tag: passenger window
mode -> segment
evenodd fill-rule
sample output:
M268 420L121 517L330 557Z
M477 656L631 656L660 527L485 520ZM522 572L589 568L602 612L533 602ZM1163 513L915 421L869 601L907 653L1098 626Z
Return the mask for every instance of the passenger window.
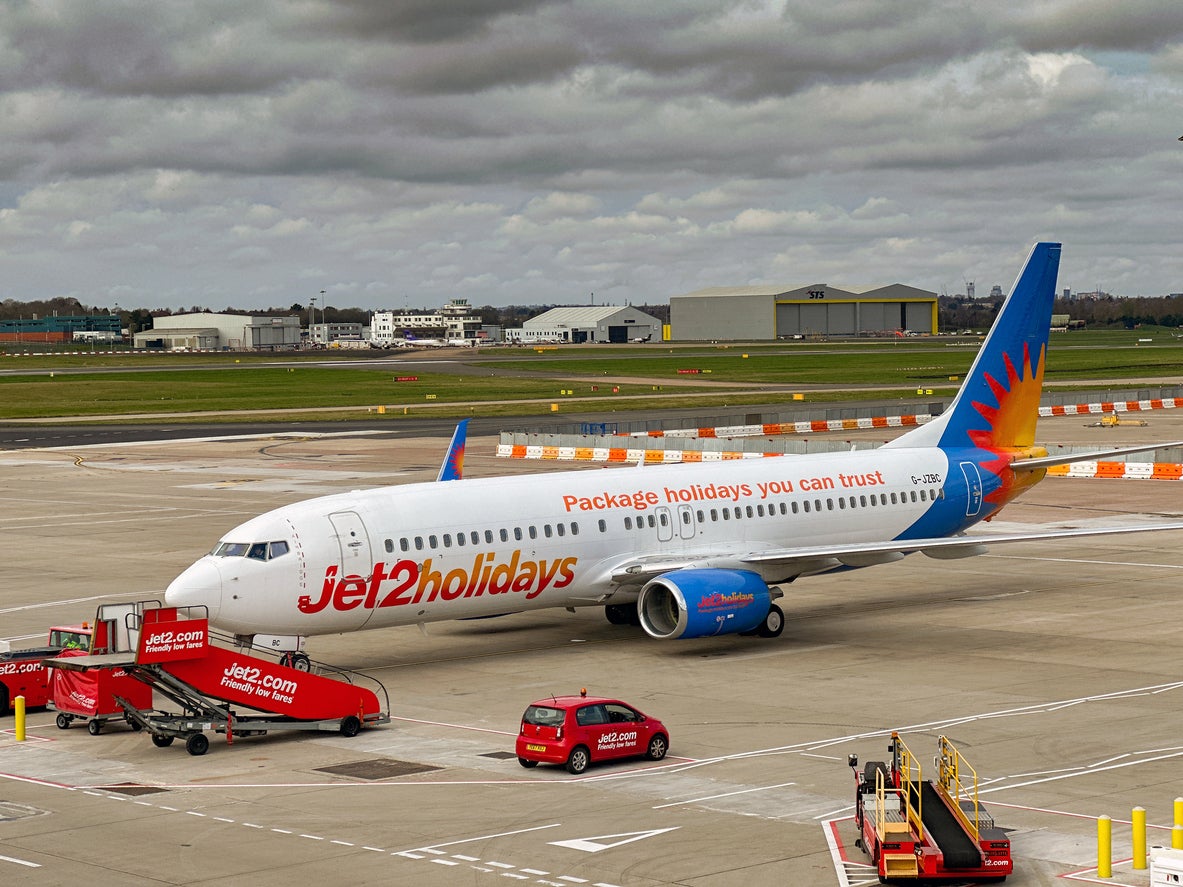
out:
M451 547L451 534L443 534L443 541L445 547Z
M751 519L754 515L754 511L752 506L748 505L746 508L746 516Z
M515 527L513 530L514 539L517 541L522 541L523 537L522 531L520 527Z
M659 515L659 522L662 527L668 526L668 517L667 513L663 512Z
M688 526L691 522L691 516L689 511L684 511L681 513L682 523Z
M543 530L545 538L552 538L552 526L548 524L543 526Z
M537 528L533 525L528 526L528 532L529 538L533 540L537 538Z
M465 532L458 532L456 538L457 545L461 547L465 545Z
M571 522L570 529L571 535L575 536L579 534L579 526L577 522Z
M559 537L563 537L565 534L565 525L558 523L555 528L556 532Z
M763 517L765 513L764 511L764 507L762 504L756 506L756 512L758 517Z
M919 492L920 499L922 502L927 500L927 490L921 489Z
M845 497L839 497L837 501L838 501L838 505L840 510L845 510Z
M700 524L705 522L705 516L703 511L700 508L696 513L697 519Z
M912 490L910 496L912 503L916 503L918 499L917 492L914 490Z
M484 533L485 540L487 544L491 544L494 542L494 538L492 530L486 529Z
M803 500L803 508L804 512L808 514L811 510L811 506L809 500Z
M508 530L504 528L499 529L499 537L501 542L507 542L509 538Z
M414 546L416 550L422 550L424 546L423 543L423 538L420 536L416 536L414 539Z
M718 513L716 509L712 508L710 511L710 518L712 522L717 522L719 518L718 517Z
M791 510L794 515L799 513L799 507L797 502L793 501L791 504Z
M827 506L827 510L831 511L834 510L834 500L830 498L826 499Z
M598 528L601 533L606 532L606 521L603 519L598 519Z
M433 549L438 548L438 538L434 534L428 535L428 543L429 547Z
M860 495L859 499L860 501L860 506L864 508L867 507L867 497L864 495Z
M647 518L649 527L655 529L656 523L654 515L650 514Z
M385 541L385 549L387 553L393 553L394 549L394 544L392 539L388 538Z
M730 520L730 509L727 507L721 508L722 518L725 522Z
M632 529L632 519L629 515L624 518L624 527L627 531Z
M822 503L820 499L814 501L814 507L816 512L820 512L822 509Z
M897 495L894 491L890 495L890 501L892 505L897 504Z
M403 553L408 552L410 548L409 541L405 536L400 539L400 548Z
M788 511L786 504L783 500L779 505L779 510L781 515L787 515ZM793 512L796 513L795 502Z

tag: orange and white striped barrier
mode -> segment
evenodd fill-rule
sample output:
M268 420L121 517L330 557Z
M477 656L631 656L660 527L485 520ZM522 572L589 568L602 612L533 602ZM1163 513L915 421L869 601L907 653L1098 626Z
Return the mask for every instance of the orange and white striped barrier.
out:
M913 427L927 423L934 418L930 413L850 419L824 420L739 425L620 433L622 437L645 437L708 438L766 436ZM1105 414L1146 411L1183 407L1183 399L1163 398L1142 400L1106 401L1054 406L1039 407L1039 417Z
M1081 478L1149 479L1160 480L1183 480L1183 464L1177 463L1143 462L1083 461L1066 465L1054 466L1047 469L1047 474L1051 476Z

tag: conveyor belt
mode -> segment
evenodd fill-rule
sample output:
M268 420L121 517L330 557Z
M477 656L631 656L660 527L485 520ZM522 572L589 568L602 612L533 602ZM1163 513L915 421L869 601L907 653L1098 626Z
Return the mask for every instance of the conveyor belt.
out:
M945 803L933 785L927 781L922 781L918 787L921 793L922 819L925 831L942 851L945 869L965 869L982 867L982 860L980 850Z

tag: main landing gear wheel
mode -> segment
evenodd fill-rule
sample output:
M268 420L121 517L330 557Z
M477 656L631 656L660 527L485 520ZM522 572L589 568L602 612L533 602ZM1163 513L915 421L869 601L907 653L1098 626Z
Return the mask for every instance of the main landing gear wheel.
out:
M63 713L59 713L56 717L55 722L57 727L64 730L70 728L73 717Z
M630 604L624 604L606 605L604 608L606 617L610 624L617 625L640 625L640 620L638 611L635 602Z
M568 772L575 775L579 775L585 772L590 764L590 754L587 748L581 745L573 749L567 761L566 766Z
M779 637L783 630L785 623L783 611L777 605L773 604L770 608L769 612L766 616L764 621L757 631L758 636L765 638L772 638Z
M206 754L209 748L209 739L202 733L194 733L187 738L186 743L186 749L189 754L193 756L200 756Z

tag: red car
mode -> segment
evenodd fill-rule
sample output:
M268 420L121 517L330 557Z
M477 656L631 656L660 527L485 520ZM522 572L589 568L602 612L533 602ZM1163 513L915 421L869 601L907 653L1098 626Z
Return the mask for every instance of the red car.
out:
M644 756L655 761L663 759L669 748L669 733L660 721L619 700L586 696L585 690L580 696L553 697L533 703L525 710L516 744L516 753L521 766L531 768L540 763L563 764L571 774L582 774L591 763L625 757Z

